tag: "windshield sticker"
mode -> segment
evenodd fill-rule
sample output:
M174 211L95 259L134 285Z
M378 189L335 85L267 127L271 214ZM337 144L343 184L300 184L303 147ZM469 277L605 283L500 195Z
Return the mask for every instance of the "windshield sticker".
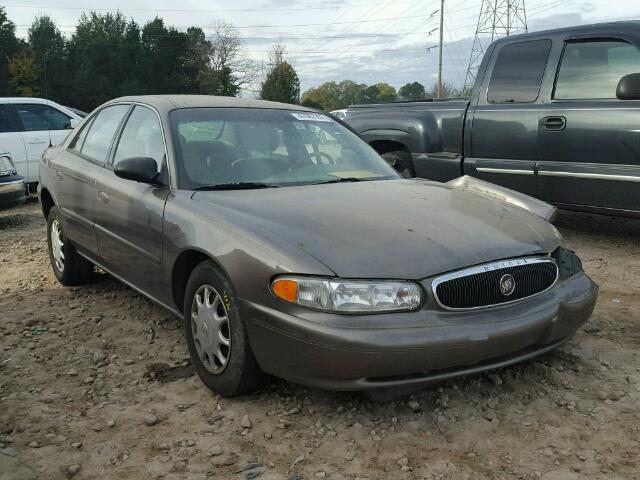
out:
M333 176L339 178L360 178L358 179L367 178L371 178L384 176L383 174L367 171L361 170L363 171L352 171L332 172L328 172L327 175Z
M305 112L299 112L295 113L291 113L292 116L297 119L303 121L314 121L329 122L333 121L327 116L322 114L317 113Z

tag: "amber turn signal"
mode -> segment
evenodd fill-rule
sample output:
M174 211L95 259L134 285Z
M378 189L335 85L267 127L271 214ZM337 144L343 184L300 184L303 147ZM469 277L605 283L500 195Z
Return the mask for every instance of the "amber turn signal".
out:
M284 300L291 302L296 302L298 293L298 286L296 281L291 279L277 279L272 282L272 292L278 297Z

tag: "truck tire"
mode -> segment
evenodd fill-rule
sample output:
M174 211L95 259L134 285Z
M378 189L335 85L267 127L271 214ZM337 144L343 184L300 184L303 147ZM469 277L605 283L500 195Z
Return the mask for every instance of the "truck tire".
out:
M415 177L415 173L410 153L403 150L394 151L386 152L380 155L404 178L411 178Z

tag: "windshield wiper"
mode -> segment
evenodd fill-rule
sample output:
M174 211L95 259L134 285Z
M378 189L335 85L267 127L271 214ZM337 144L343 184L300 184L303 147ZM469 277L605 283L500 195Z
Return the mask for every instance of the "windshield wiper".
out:
M229 182L231 183L226 183L206 185L199 186L194 188L195 191L203 191L226 190L256 189L269 188L279 188L278 185L274 185L260 182Z
M313 185L328 184L338 183L349 182L357 182L366 181L365 179L354 177L345 177L341 178L338 178L319 182L313 183Z

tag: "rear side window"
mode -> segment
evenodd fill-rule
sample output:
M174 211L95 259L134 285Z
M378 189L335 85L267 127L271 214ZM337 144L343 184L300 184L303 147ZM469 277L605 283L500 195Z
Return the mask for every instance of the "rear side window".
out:
M14 131L12 124L10 120L8 108L4 105L0 105L0 133L2 133Z
M506 45L500 50L492 72L488 90L488 102L493 103L531 103L536 101L538 97L542 80L552 43L550 40L537 40Z
M640 51L635 47L623 41L608 40L571 43L566 44L560 67L558 72L553 99L615 99L617 85L622 77L631 73L640 73Z
M106 162L108 154L116 132L124 116L131 107L128 105L117 105L105 108L98 113L89 128L83 143L79 151L84 155L99 162Z
M50 106L41 104L14 104L15 110L22 124L23 131L38 131L61 130L66 130L71 128L70 123L71 117Z

